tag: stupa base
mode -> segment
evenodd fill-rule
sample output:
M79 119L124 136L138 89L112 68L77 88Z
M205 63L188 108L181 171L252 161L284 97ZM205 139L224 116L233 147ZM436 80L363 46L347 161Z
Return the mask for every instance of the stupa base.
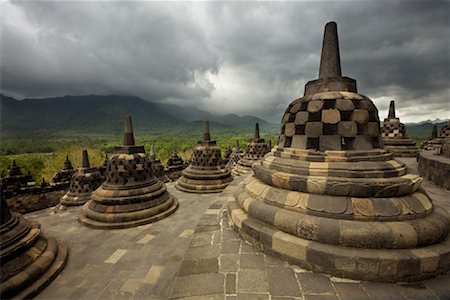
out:
M222 180L200 180L181 178L177 181L175 185L176 189L184 192L193 193L219 193L223 191L232 181L232 177L231 176L226 179Z
M270 197L266 202L252 195L251 189L265 195L282 200L283 196L271 187L261 188L253 183L258 180L253 178L240 183L236 190L236 194L228 197L228 211L232 226L245 239L251 243L258 249L275 255L309 270L359 280L366 280L386 282L406 282L422 280L446 272L450 269L450 240L447 229L448 219L445 211L437 207L422 219L387 222L360 222L356 220L332 219L316 215L303 214L276 205L269 205ZM296 197L290 192L285 201L293 201ZM382 247L389 244L390 248ZM311 239L304 238L311 235ZM440 226L440 231L435 230Z
M251 166L246 166L238 164L232 169L232 175L234 176L238 176L246 174L252 171L252 170Z
M45 249L34 262L27 266L14 276L1 283L1 298L25 299L34 297L55 279L63 269L68 259L68 250L66 246L57 242L54 238L45 236L41 232L39 237L34 243L47 243ZM32 257L36 256L36 248L30 247L29 249L12 259L19 261L15 264L18 266L22 264L24 257Z
M423 151L420 155L418 162L418 170L420 175L424 177L438 185L450 191L450 179L449 181L450 173L450 159L442 155L435 155L433 151Z
M383 139L384 149L388 150L396 157L416 157L419 152L419 150L416 146L415 142L413 140L409 139Z
M98 213L90 210L87 206L83 206L84 215L78 218L79 222L88 227L98 229L121 229L139 226L158 221L163 219L174 213L179 208L179 201L174 197L171 202L167 201L169 203L169 207L166 206L167 203L163 203L164 207L160 208L152 208L148 210L123 213ZM148 212L156 209L156 212ZM149 215L151 216L144 216Z
M83 205L90 199L91 193L78 195L79 196L72 195L69 193L65 194L60 200L60 204L66 206L79 206Z

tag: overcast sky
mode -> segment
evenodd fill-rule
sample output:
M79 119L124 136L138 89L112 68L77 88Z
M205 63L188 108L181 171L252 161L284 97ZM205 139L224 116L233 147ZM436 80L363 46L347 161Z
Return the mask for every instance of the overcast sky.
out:
M338 25L343 75L356 79L359 92L371 98L380 111L380 118L386 118L389 100L396 99L397 114L403 122L416 122L421 120L450 117L450 1L338 1L282 2L150 2L74 1L70 2L12 1L1 0L1 14L0 85L2 93L19 98L93 94L112 94L135 95L147 100L194 106L216 113L251 114L278 123L284 110L289 103L303 95L305 82L317 78L324 25L329 21L336 21Z

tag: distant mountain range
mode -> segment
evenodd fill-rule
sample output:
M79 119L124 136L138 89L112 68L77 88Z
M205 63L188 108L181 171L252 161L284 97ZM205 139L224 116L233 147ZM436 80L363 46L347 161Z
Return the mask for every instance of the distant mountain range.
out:
M79 96L69 96L50 98L29 99L19 100L0 94L0 133L7 137L43 135L80 133L99 134L117 134L122 130L125 116L129 115L133 116L133 124L136 131L154 133L162 133L170 131L192 133L192 130L198 131L201 125L198 121L210 120L211 127L219 132L224 131L244 131L253 132L254 124L259 121L262 131L276 132L280 126L253 116L245 116L241 117L233 114L223 115L217 115L192 107L183 107L146 101L138 97L114 95L106 96L93 95Z
M185 107L169 104L165 104L146 101L138 97L114 95L106 96L93 95L79 96L69 96L50 98L29 99L19 100L0 94L0 133L2 137L10 137L59 136L63 134L109 134L113 135L120 134L123 129L124 117L130 114L133 118L133 124L136 131L157 134L171 132L186 134L198 134L204 120L209 120L213 133L221 134L225 132L234 134L253 133L254 124L259 121L262 132L276 134L279 130L279 125L271 123L253 116L239 116L234 114L216 115L194 107ZM433 124L437 124L440 129L447 121L438 119L433 121L429 120L416 123L406 123L407 135L416 140L422 140L430 138Z

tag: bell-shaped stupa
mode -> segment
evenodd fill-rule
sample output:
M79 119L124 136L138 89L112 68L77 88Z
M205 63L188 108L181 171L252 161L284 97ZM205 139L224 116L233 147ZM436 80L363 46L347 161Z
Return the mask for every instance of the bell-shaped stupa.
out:
M161 162L156 156L155 149L154 145L151 145L150 153L149 155L149 159L151 163L153 173L157 178L159 180L165 183L169 181L169 179L166 175L164 171L164 168Z
M28 299L34 297L43 289L54 280L64 267L68 257L68 251L66 246L59 243L53 238L45 235L41 230L40 224L28 221L21 214L10 211L1 191L1 207L0 234L1 283L0 284L0 299Z
M156 221L168 216L178 208L178 201L166 190L166 186L153 175L151 164L145 153L143 146L135 146L131 117L127 117L125 126L124 145L115 147L115 153L110 156L107 167L105 182L96 190L92 193L91 198L82 208L84 216L79 216L79 221L85 225L90 227L104 229L112 229L132 227Z
M422 143L421 148L424 150L436 150L440 151L440 149L447 140L450 139L450 119L447 124L446 124L441 128L439 136L437 134L437 124L433 125L433 127L431 139Z
M0 182L4 191L11 192L16 192L22 188L26 188L28 184L34 182L34 181L30 173L26 174L28 175L23 174L19 166L17 165L16 160L13 160L13 164L9 168L8 174L5 177L1 178Z
M419 151L417 147L415 142L411 139L407 137L406 133L406 129L404 124L400 122L400 119L396 117L395 108L395 102L393 99L390 103L388 118L385 118L381 125L381 135L383 146L383 148L388 150L392 152L394 156L399 157L416 157Z
M60 200L60 203L65 206L77 206L85 204L90 198L93 191L94 191L103 183L103 178L98 168L91 168L90 165L87 150L83 150L82 155L82 166L76 170L70 181L70 185L69 192L64 195Z
M63 164L63 165L62 169L55 173L51 181L57 184L66 184L70 182L71 178L76 171L73 167L72 164L67 155L66 154L66 158Z
M187 168L182 171L182 176L177 181L175 187L181 191L195 193L212 193L221 192L232 180L231 172L227 169L221 166L221 152L215 141L210 139L209 123L207 120L204 125L204 135L202 140L198 141L191 158L191 163Z
M254 137L251 141L247 146L243 155L242 159L239 160L234 168L233 167L232 173L234 176L238 176L242 174L246 174L252 170L251 168L253 164L261 160L264 156L266 154L270 151L269 144L265 142L265 140L260 137L259 125L260 124L256 123L255 128L255 133Z
M445 210L433 204L429 197L420 187L423 178L408 173L405 165L395 160L390 152L380 148L378 110L369 98L357 93L356 80L341 76L336 22L330 22L325 27L319 79L306 83L304 96L292 102L288 107L282 119L281 132L277 146L258 163L253 165L254 174L238 185L234 197L228 198L228 210L232 224L240 235L258 248L281 257L310 270L349 278L390 282L418 280L448 271L450 266L449 216Z
M175 150L172 155L168 158L167 166L164 171L168 178L173 181L177 180L181 175L182 171L187 167L187 165L183 160L177 153Z
M233 147L232 152L230 156L229 160L226 166L227 168L232 169L238 164L239 160L243 157L243 153L240 149L240 145L239 140L236 140L235 146Z

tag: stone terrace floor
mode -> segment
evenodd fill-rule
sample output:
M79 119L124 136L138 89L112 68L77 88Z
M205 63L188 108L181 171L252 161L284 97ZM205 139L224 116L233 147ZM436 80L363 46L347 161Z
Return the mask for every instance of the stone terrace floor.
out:
M202 195L183 193L176 190L173 183L168 183L168 189L180 200L180 208L172 216L155 223L134 228L108 231L88 228L78 223L79 208L70 208L55 214L51 208L24 215L28 219L40 222L44 231L69 246L69 260L64 270L51 284L38 295L37 299L167 299L175 298L196 299L393 299L450 299L450 273L426 281L410 284L394 284L357 281L310 272L258 251L244 241L229 227L226 209L226 200L236 184L242 180L242 175L222 194ZM435 203L444 207L450 212L450 192L440 189L425 179L423 186L433 198ZM415 171L417 165L414 159L401 159Z

